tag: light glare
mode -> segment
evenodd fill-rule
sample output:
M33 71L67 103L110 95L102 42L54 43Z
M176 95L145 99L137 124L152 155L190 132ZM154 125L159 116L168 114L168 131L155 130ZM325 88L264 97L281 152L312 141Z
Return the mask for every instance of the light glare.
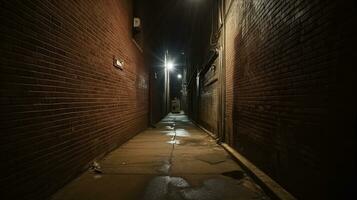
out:
M167 68L168 70L172 70L174 68L174 64L172 62L168 62L167 64Z

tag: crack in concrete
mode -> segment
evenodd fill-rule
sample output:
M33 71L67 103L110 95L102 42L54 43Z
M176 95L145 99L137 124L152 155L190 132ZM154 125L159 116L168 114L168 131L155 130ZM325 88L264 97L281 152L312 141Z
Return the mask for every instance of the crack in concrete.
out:
M171 170L173 155L175 147L176 135L177 135L176 130L176 118L173 118L173 122L175 123L172 124L173 128L174 134L171 141L173 141L171 150L169 160L169 162L168 173L167 173L170 177L171 173Z

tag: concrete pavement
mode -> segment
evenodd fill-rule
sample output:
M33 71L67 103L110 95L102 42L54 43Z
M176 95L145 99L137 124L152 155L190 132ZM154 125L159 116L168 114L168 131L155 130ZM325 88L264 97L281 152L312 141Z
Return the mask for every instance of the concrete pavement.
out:
M189 121L185 115L179 114L171 114L158 123L156 128L152 128L145 130L123 145L109 154L99 162L103 173L97 173L90 171L86 172L59 191L53 196L52 200L132 200L130 199L149 200L230 200L269 199L264 193L221 146L217 145L213 139Z

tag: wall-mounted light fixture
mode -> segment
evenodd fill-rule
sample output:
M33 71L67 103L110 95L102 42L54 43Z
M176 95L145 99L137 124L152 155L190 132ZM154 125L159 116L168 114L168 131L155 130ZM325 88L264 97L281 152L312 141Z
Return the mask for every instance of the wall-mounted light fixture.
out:
M123 70L124 66L124 61L119 59L114 56L113 59L113 66L120 69L121 70Z

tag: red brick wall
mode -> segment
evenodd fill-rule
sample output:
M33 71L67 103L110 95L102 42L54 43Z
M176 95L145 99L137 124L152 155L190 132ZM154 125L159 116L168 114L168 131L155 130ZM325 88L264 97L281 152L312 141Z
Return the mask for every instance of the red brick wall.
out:
M148 118L148 69L144 64L143 55L134 44L131 37L131 1L102 0L98 1L89 0L71 1L43 1L1 1L0 6L1 27L0 32L0 42L1 120L0 143L1 166L0 195L4 198L4 192L16 199L42 199L47 197L75 176L92 160L118 146L146 127ZM113 56L123 59L125 63L123 72L113 67Z
M355 137L354 130L356 104L355 91L356 78L353 59L356 55L356 34L355 5L350 1L276 1L264 0L260 1L238 0L233 2L230 12L226 21L226 112L227 118L226 131L228 142L299 198L306 199L320 199L333 198L339 188L348 189L348 177L353 177L355 165L354 154Z
M225 57L225 98L225 135L226 143L233 145L233 120L233 84L234 82L233 77L234 69L236 65L235 61L236 55L236 46L234 42L233 42L239 30L237 18L239 15L240 11L237 6L238 1L233 4L234 8L228 12L229 5L231 4L227 0L227 4L226 8L228 13L225 23L225 39L224 43L225 53L224 57Z

